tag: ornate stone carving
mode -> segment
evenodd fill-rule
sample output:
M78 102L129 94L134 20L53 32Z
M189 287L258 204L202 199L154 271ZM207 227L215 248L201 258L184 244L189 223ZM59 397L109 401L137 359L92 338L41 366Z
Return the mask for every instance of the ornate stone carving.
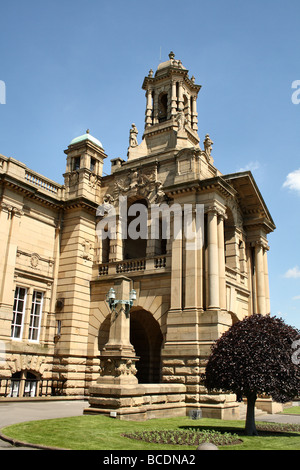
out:
M185 129L185 125L187 124L188 120L187 120L183 111L182 111L178 113L177 114L175 118L175 119L178 124L178 132Z
M165 195L163 188L162 182L157 179L157 174L156 167L148 170L142 170L140 169L131 171L126 175L115 180L113 198L115 205L118 203L118 199L120 195L131 197L139 196L146 199L151 203L159 203L164 199Z
M116 374L117 376L124 375L136 375L137 371L137 370L134 363L131 359L126 359L128 360L120 360L118 365L116 368Z
M137 135L138 135L138 131L134 123L133 122L132 127L130 130L129 144L129 148L133 148L137 146L138 146Z
M209 134L206 134L204 142L203 141L204 147L204 151L207 157L208 160L208 162L211 156L212 147L213 143L209 136Z
M11 205L4 203L6 202L1 202L0 206L2 210L8 214L9 218L13 218L11 217L16 216L20 217L25 214L24 213L21 209L20 209Z
M81 257L84 259L88 260L92 260L91 252L92 246L90 241L88 240L84 240L86 241L82 242L83 252Z
M37 253L33 253L31 256L30 263L33 268L37 268L39 263L40 259L39 255Z
M100 184L100 180L99 180L97 175L92 173L89 176L89 186L93 189L98 185L96 184Z
M110 376L115 377L136 375L137 371L134 360L126 358L100 358L100 374L103 378L103 376Z

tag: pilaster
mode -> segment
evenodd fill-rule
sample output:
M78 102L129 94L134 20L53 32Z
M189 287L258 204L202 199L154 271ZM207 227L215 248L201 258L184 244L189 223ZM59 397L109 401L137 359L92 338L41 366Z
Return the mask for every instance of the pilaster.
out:
M208 310L218 310L220 307L219 277L219 257L218 234L218 212L216 207L214 205L208 208L207 217L208 225L207 229L208 245Z

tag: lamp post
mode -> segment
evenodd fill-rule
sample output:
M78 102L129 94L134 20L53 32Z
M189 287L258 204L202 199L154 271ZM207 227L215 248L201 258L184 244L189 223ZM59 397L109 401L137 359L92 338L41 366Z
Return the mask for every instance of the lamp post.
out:
M117 301L116 296L115 288L111 287L108 292L106 298L106 300L110 307L110 309L116 313L116 306L119 304L124 305L124 309L126 317L128 317L130 310L133 305L133 301L136 300L136 290L132 289L129 294L129 300L125 300L121 299Z
M130 310L136 297L136 291L133 289L130 290L131 280L123 275L115 279L114 287L110 288L106 296L106 300L111 311L109 338L102 351L100 356L101 370L101 375L100 379L101 383L128 384L133 384L137 383L135 363L139 360L137 359L133 345L130 342Z

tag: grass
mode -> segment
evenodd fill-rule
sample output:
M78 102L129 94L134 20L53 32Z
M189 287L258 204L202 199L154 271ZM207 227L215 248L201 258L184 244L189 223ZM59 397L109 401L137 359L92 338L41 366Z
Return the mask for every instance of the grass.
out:
M287 408L283 410L281 414L294 414L299 415L300 413L300 406L296 406L288 408Z
M137 433L151 431L155 434L169 430L183 431L192 428L197 431L211 431L221 433L237 434L238 438L242 440L240 444L220 446L220 450L300 450L300 427L291 429L288 433L282 424L279 432L275 432L269 427L270 423L265 424L264 430L260 431L258 436L244 436L244 421L229 421L213 419L203 419L196 421L186 418L157 419L141 422L122 421L99 415L84 415L82 416L29 422L12 425L2 429L2 434L20 441L57 447L73 450L144 450L148 451L187 450L194 451L197 445L184 445L147 442L142 440L125 437L124 434ZM262 423L257 423L257 427L263 427Z

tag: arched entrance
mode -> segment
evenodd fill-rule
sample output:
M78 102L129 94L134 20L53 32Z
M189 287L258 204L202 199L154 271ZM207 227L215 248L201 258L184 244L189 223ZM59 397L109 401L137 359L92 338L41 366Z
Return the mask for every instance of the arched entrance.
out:
M137 372L137 376L139 383L159 383L161 376L161 353L163 338L160 328L159 323L156 321L151 313L139 307L132 307L130 314L130 341L134 348L136 355L140 358L136 364ZM98 343L99 351L102 351L109 339L109 335L111 315L108 315L100 327L98 335Z
M134 348L139 360L136 364L137 372L137 376L139 383L159 383L161 375L161 352L163 337L158 323L154 318L152 314L138 307L133 307L130 314L130 341Z

